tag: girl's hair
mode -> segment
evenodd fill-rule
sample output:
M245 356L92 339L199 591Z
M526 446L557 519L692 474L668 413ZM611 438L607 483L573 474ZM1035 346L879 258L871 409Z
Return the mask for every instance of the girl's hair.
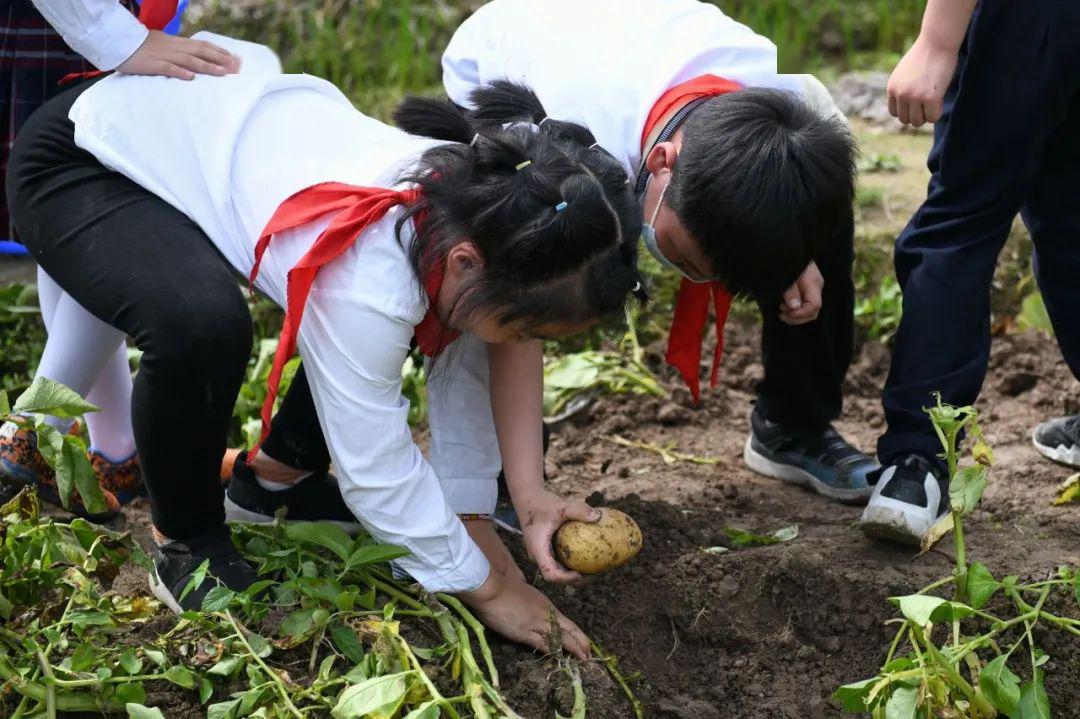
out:
M401 180L419 185L422 199L398 223L398 238L405 222L416 216L416 240L410 248L410 259L418 277L423 278L464 238L473 243L485 260L484 272L460 294L453 313L467 316L479 310L493 311L502 323L520 322L527 328L550 322L580 323L622 310L631 292L643 301L647 298L636 265L636 249L641 229L640 211L625 170L616 159L597 145L589 129L577 124L549 119L533 90L504 80L474 90L470 99L475 108L470 112L444 99L414 97L403 100L393 116L398 126L412 134L461 143L435 147L424 153L417 167Z

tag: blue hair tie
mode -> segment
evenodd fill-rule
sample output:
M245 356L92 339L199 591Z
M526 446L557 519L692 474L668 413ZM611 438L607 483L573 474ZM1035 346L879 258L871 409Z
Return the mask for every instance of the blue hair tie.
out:
M556 213L560 212L566 209L568 205L567 201L562 201L555 205L555 209Z

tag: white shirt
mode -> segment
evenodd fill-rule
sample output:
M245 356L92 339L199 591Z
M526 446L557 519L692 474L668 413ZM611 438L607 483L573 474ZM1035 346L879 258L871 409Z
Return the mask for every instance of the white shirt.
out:
M489 565L455 513L493 510L499 459L484 376L478 389L478 377L453 373L454 362L446 362L446 378L434 382L433 416L454 412L453 422L441 421L433 446L434 470L413 442L407 422L408 403L401 395L402 369L415 327L429 310L406 254L413 237L411 223L405 228L402 247L395 234L400 207L364 231L354 246L319 272L309 296L299 333L299 345L318 415L347 504L378 540L399 545L413 552L399 564L430 591L465 591L477 588L488 576ZM84 92L71 109L77 145L193 218L238 273L249 275L259 234L279 204L294 193L316 183L334 181L363 186L396 187L398 177L437 141L411 136L359 113L334 85L311 76L276 74L263 47L206 34L208 38L243 57L244 73L220 78L201 76L191 82L155 77L113 76ZM264 257L256 287L281 306L285 304L286 275L329 222L330 216L275 236ZM460 467L454 447L475 431L483 457L467 456ZM448 481L445 493L435 469Z
M641 162L641 137L647 116L660 96L671 87L707 73L750 86L774 87L798 92L825 115L833 113L827 91L811 76L777 74L776 49L771 41L723 14L716 6L695 0L494 0L478 9L454 34L442 58L444 87L452 101L469 107L468 93L477 86L503 77L532 86L551 117L586 124L602 146L622 162L632 177L636 176Z
M145 41L149 33L148 29L127 9L116 0L32 0L38 10L71 48L100 70L112 70L127 60Z

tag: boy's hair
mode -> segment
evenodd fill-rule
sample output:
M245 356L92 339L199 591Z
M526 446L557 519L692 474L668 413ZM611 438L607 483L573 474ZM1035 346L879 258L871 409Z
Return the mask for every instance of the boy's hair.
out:
M581 125L549 119L533 90L505 80L475 90L470 98L476 109L468 111L444 99L407 98L393 116L398 126L413 134L456 142L429 149L404 180L421 186L421 199L398 224L399 238L404 221L416 217L416 240L409 249L415 272L422 279L464 238L474 243L485 260L484 273L461 294L453 312L462 317L478 311L494 313L504 323L520 321L527 327L553 322L580 323L622 311L631 292L642 300L646 298L635 260L641 225L640 212L623 166L599 146L590 132Z
M711 98L693 111L683 125L683 140L665 196L673 211L707 256L721 282L732 292L760 296L778 295L793 283L815 256L835 240L851 212L855 178L855 145L847 127L839 118L822 118L798 97L784 90L749 88Z

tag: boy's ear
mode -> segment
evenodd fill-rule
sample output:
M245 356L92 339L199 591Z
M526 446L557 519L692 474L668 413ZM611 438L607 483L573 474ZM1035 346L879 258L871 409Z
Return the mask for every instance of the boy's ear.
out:
M674 165L678 155L678 147L674 142L668 141L669 142L657 143L651 150L645 160L645 166L652 175L657 175L664 169L671 171Z

